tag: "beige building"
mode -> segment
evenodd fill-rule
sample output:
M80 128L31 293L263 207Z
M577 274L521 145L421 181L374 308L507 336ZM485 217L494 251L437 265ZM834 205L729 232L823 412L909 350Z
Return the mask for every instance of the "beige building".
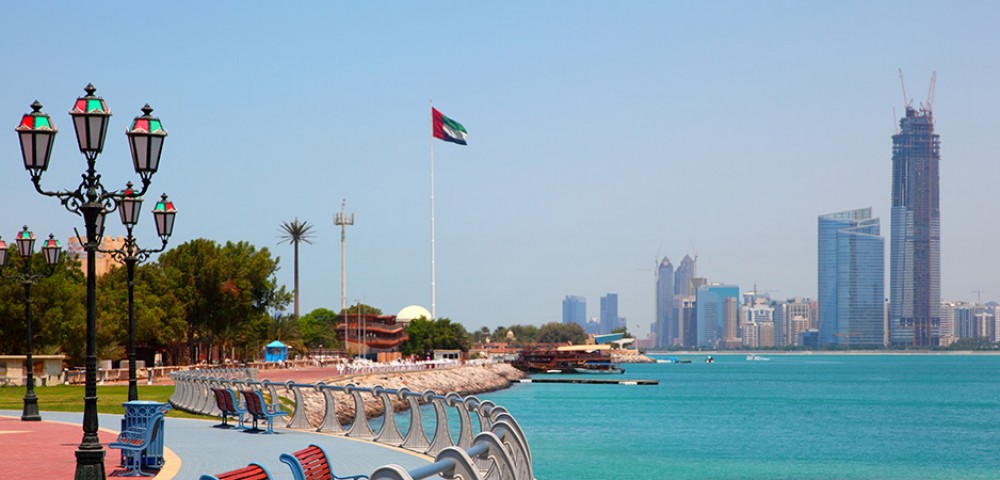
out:
M78 260L85 275L87 272L87 256L85 251L78 238L74 236L68 239L67 244L67 253L68 257ZM115 267L124 265L123 262L118 261L108 254L99 251L95 253L95 270L98 277L102 276ZM125 237L103 236L99 250L112 250L124 248L125 243Z

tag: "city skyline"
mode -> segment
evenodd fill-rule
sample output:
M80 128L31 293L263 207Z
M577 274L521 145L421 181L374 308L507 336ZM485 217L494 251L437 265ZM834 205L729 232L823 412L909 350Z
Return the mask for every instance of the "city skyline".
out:
M958 301L998 299L1000 284L990 266L1000 262L992 243L996 206L987 195L1000 166L991 160L1000 62L994 62L1000 6L991 3L847 2L813 4L673 3L664 2L548 4L463 5L443 10L420 5L267 4L245 9L223 4L163 5L152 25L135 21L150 13L142 4L87 6L102 25L90 34L85 56L77 46L80 12L31 4L12 4L0 38L13 47L0 53L8 69L0 107L11 127L0 138L1 235L8 240L22 224L66 240L82 222L35 193L19 161L14 124L37 98L60 130L43 187L73 185L83 168L66 111L90 82L114 112L100 169L111 187L133 180L123 129L147 102L169 132L153 197L167 191L179 211L171 247L197 238L249 242L282 258L278 282L292 289L292 248L278 243L280 222L298 218L316 225L314 243L301 247L301 311L340 307L339 229L332 221L345 197L357 219L348 233L346 303L365 302L390 313L430 302L429 102L468 129L468 146L436 144L437 313L475 328L560 321L560 299L570 292L593 300L613 291L630 330L645 334L657 315L650 259L697 257L697 274L714 282L752 286L777 298L816 296L816 214L869 205L876 217L891 217L891 138L905 109L898 72L901 67L915 108L925 99L929 77L936 70L935 129L945 140L941 166L941 298ZM144 217L135 230L140 246L155 243L152 221ZM488 300L518 310L517 316L482 307ZM125 229L113 220L106 234L120 237Z

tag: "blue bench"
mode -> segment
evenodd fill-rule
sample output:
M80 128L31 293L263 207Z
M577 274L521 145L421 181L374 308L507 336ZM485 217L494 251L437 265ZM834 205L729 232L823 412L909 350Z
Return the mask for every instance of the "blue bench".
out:
M170 407L166 407L150 416L145 426L132 426L121 432L115 442L109 443L109 448L120 449L125 457L126 472L121 476L155 476L142 471L143 457L147 448L156 437L158 432L162 425L164 416Z
M355 480L368 479L368 475L340 476L335 475L330 466L329 459L324 449L318 445L312 444L306 448L290 454L286 453L281 454L279 458L291 468L294 480L330 480L351 479Z
M222 423L215 426L218 428L229 428L232 426L227 423L227 417L237 418L239 422L238 429L245 429L244 421L244 417L247 412L246 408L241 406L238 398L234 392L228 388L213 388L210 390L215 394L217 406L222 413Z
M280 409L280 407L277 403L277 399L273 399L275 404L267 404L261 392L254 390L243 390L242 392L246 401L246 407L247 413L251 416L253 423L253 428L246 432L259 432L260 430L257 426L258 420L267 420L267 428L264 434L270 434L274 433L273 426L274 417L287 416L288 412Z

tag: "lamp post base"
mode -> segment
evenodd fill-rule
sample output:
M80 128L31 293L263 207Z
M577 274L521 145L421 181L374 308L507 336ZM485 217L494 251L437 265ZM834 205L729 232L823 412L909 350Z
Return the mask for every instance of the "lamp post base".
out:
M79 449L75 452L77 460L76 470L74 480L105 480L106 476L104 466L104 457L106 452L102 449L88 450Z
M40 421L41 419L37 403L37 396L30 389L23 399L23 409L21 419L23 421Z

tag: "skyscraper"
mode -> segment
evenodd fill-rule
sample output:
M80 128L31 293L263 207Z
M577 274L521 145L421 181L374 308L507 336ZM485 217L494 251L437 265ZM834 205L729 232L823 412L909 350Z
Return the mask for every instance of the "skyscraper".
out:
M664 347L670 346L675 344L679 329L675 314L674 301L674 269L668 258L664 257L658 266L656 290L656 324L655 332L658 345Z
M579 296L566 296L563 301L562 306L562 324L569 324L574 323L580 325L585 331L587 326L586 307L586 301L585 297Z
M883 346L884 270L884 239L880 235L880 220L872 217L871 207L822 215L818 218L818 288L819 310L819 345L861 346Z
M940 222L939 199L939 136L934 133L933 116L930 107L917 110L907 105L905 117L900 120L900 131L893 136L891 218L889 331L891 344L924 348L938 344L940 320Z
M696 262L689 255L685 255L674 274L674 294L684 297L694 296L696 292L696 288L692 288L692 281L696 276Z
M618 315L618 297L616 293L609 293L601 298L600 303L600 333L603 334L609 333L613 330L618 327L619 320Z
M727 315L736 320L739 310L739 287L734 285L711 285L700 287L697 291L695 304L697 328L697 347L718 347L723 340L724 326ZM726 298L735 298L736 302L726 302Z

